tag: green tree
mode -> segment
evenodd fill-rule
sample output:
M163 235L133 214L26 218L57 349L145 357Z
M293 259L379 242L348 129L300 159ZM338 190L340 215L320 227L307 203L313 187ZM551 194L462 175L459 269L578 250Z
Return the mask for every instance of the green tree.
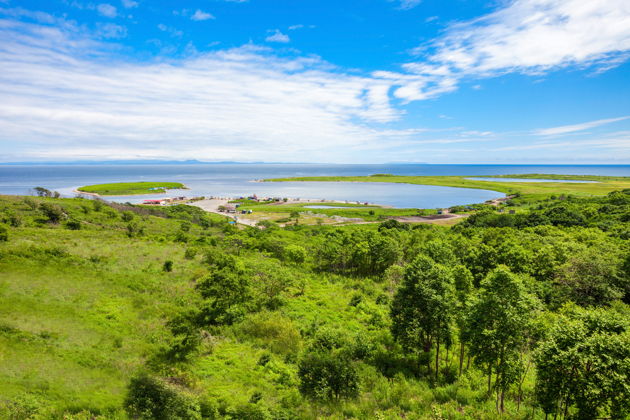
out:
M43 187L35 187L34 189L36 193L39 197L50 197L52 196L52 192L49 190Z
M479 297L474 301L468 314L464 337L469 344L470 353L474 358L474 363L485 370L488 376L488 393L492 391L492 374L496 375L494 386L497 392L497 404L503 413L505 394L509 388L518 378L523 367L520 355L527 343L527 331L530 327L535 303L534 298L528 294L519 276L510 272L506 266L500 266L492 272L483 280Z
M616 419L626 419L630 414L630 337L630 314L627 307L620 307L620 311L599 309L588 310L573 306L566 306L553 326L548 337L540 346L535 355L537 374L535 393L537 400L547 414L559 415L566 418L572 408L576 409L575 418L584 420L605 417Z
M614 300L623 297L628 280L618 269L622 263L616 256L609 252L603 252L595 248L589 248L571 256L565 264L558 270L556 280L562 295L565 299L573 301L583 306L593 305L598 306L610 304Z
M313 399L320 400L338 400L342 398L355 398L358 394L358 375L353 363L347 356L340 352L314 351L310 351L300 359L298 366L298 376L300 380L299 390L304 395Z
M463 265L458 265L453 268L454 287L455 286L457 302L455 318L458 327L460 346L459 369L459 375L461 376L463 368L463 362L465 354L465 344L464 335L466 319L466 315L469 308L472 295L474 290L472 273Z
M240 261L230 258L226 258L223 262L225 265L221 268L215 268L210 275L197 284L197 288L205 300L204 307L202 311L202 323L212 325L231 324L241 317L244 312L244 303L249 300L251 293L250 285L247 274Z
M392 333L395 339L400 342L406 352L422 352L427 363L427 369L430 374L430 352L435 344L436 349L435 358L435 379L439 377L440 344L445 343L450 347L452 335L451 329L456 307L455 289L451 271L435 262L426 256L420 255L406 268L402 285L394 296L391 309L392 325Z

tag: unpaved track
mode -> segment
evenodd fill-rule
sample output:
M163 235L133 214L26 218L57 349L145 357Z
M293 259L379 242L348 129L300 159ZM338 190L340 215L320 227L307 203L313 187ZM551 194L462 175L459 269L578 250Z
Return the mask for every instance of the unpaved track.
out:
M257 221L240 217L240 215L231 213L221 212L217 209L221 206L226 206L230 200L226 198L215 198L213 199L206 199L193 202L188 205L190 205L198 207L206 211L222 215L234 219L237 223L250 226L256 226Z

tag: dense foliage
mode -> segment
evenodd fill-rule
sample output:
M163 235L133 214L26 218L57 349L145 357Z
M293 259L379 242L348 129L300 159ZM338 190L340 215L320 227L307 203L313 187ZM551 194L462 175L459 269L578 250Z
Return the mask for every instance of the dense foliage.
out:
M379 224L281 227L269 222L262 229L229 225L224 219L188 206L149 208L82 199L58 199L44 193L37 197L1 197L0 202L0 418L160 418L165 419L424 418L628 418L630 395L630 190L593 198L553 197L504 207L519 209L515 214L485 207L453 227L405 224L391 220Z

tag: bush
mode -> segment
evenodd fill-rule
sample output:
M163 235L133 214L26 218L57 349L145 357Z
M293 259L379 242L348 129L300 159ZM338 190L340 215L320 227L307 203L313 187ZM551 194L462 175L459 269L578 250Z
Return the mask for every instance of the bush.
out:
M38 206L38 205L37 201L29 197L25 197L23 200L24 204L29 208L32 210L36 210Z
M245 320L239 327L239 331L243 334L255 339L275 353L285 355L297 354L301 347L301 337L299 332L290 319L274 313L260 313L252 316Z
M194 248L187 248L185 251L184 258L188 260L192 260L197 254L197 250Z
M271 416L266 408L256 404L249 403L249 404L240 405L233 410L230 418L235 419L260 420L270 420Z
M166 260L163 265L163 271L166 272L172 272L173 266L173 261L169 260Z
M183 419L189 420L201 419L201 410L199 404L192 396L180 391L172 385L168 384L162 380L145 374L140 375L131 379L128 389L128 393L124 403L126 410L130 418L164 420L172 420Z
M284 249L284 253L286 260L296 263L303 263L306 258L306 251L304 247L297 245L289 245Z
M71 230L80 230L81 228L81 222L75 219L71 219L66 222L66 227Z
M318 400L338 400L344 398L353 398L358 396L358 375L353 363L345 357L326 352L322 353L312 352L307 354L300 360L298 368L298 375L300 379L299 389L302 394L307 397Z
M363 300L363 296L362 295L357 293L352 296L349 303L349 306L355 307L359 305Z
M0 242L7 242L9 237L8 232L8 230L6 226L0 225Z
M49 222L53 223L57 223L68 216L65 213L62 208L57 205L49 203L42 203L40 206L40 210L48 220Z

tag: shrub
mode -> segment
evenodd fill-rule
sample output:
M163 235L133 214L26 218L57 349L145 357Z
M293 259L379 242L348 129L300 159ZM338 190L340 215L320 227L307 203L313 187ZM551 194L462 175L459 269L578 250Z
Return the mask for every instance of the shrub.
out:
M65 213L62 208L57 205L49 203L42 203L40 206L40 210L48 220L49 222L53 223L57 223L68 216Z
M8 232L8 230L6 226L0 225L0 242L7 242L9 237Z
M201 419L201 410L199 404L192 396L180 391L175 387L167 383L160 379L144 374L131 379L128 389L128 393L124 404L129 417L140 419L171 420L185 419L189 420Z
M230 418L236 419L259 420L268 420L272 418L266 408L256 404L249 403L249 404L240 405L233 410Z
M24 204L32 210L36 210L38 206L38 205L37 201L29 197L25 197L23 200Z
M306 258L306 251L303 246L295 245L288 245L284 250L284 254L287 260L291 262L298 263L303 263Z
M197 250L194 248L187 248L185 251L184 258L188 260L193 260L197 253Z
M298 368L298 375L300 379L299 389L302 394L307 397L318 400L338 400L344 398L355 398L358 394L358 375L353 363L345 357L326 352L321 353L317 352L312 352L307 354L300 360Z
M8 224L13 227L20 227L22 224L22 218L18 215L15 214L11 212L6 212L4 218L0 219L0 222L3 222Z
M123 213L122 211L121 217L123 221L128 222L132 221L134 218L134 213L130 211L124 211Z
M240 327L240 332L249 336L255 339L275 353L284 355L297 354L301 347L301 337L299 332L290 319L274 313L262 313L251 316L242 323Z
M169 260L166 260L163 265L163 271L166 272L172 272L173 266L173 261Z
M363 296L362 295L357 293L352 296L349 303L349 306L355 307L359 305L363 300Z
M71 230L80 230L81 228L81 223L80 221L75 219L71 219L66 222L66 227Z

